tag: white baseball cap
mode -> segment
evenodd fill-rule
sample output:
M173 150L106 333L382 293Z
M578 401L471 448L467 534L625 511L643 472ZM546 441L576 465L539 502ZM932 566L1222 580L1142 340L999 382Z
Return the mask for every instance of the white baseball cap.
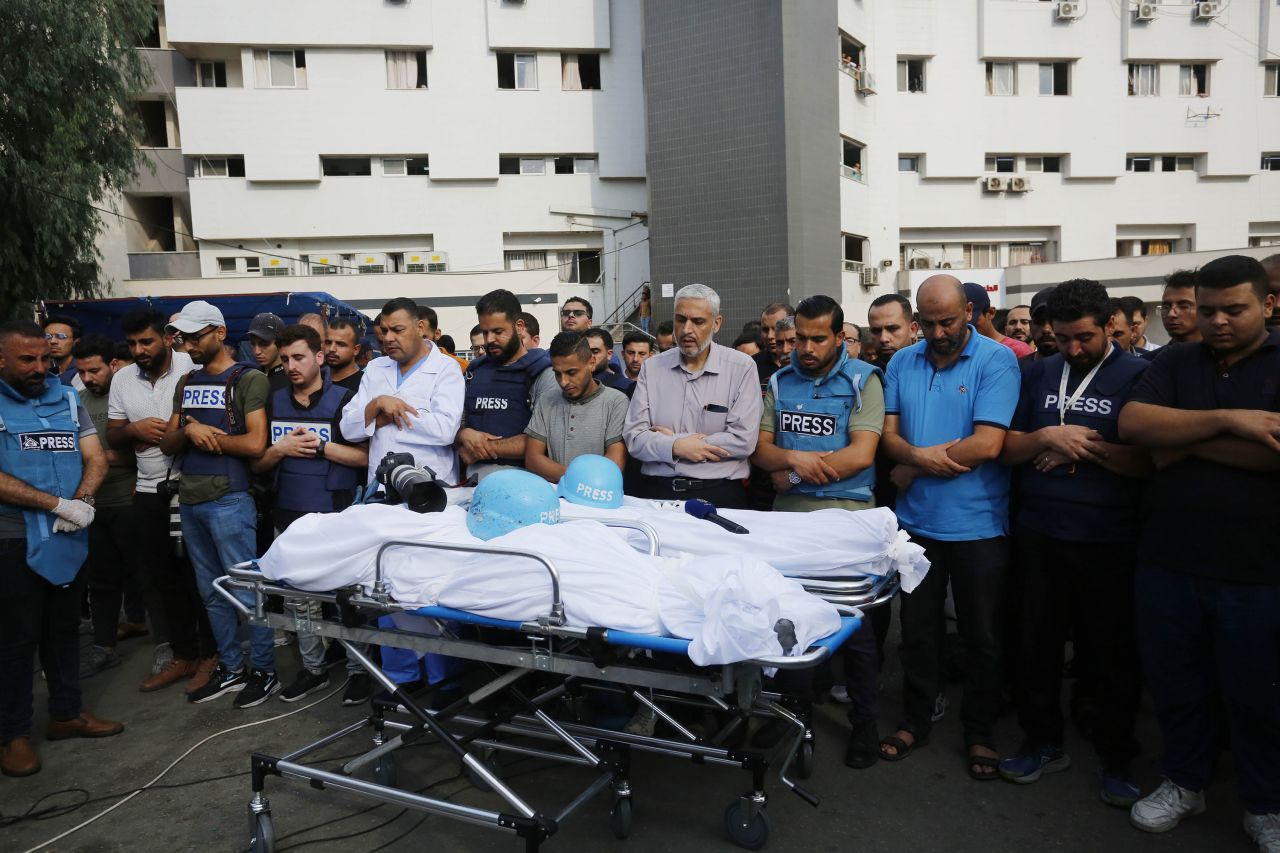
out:
M187 304L166 328L185 334L192 334L211 326L217 327L226 325L222 312L218 308L206 301L198 300Z

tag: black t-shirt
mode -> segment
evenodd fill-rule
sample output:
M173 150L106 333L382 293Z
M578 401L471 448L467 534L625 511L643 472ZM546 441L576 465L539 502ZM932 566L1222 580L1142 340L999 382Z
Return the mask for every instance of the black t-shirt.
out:
M363 375L362 371L358 370L341 380L333 380L333 384L338 385L347 389L354 393L358 391Z
M1280 584L1280 526L1276 518L1276 500L1280 490L1280 473L1251 471L1190 457L1156 472L1148 483L1142 505L1143 526L1139 553L1140 564L1233 583ZM1131 401L1187 410L1246 409L1280 412L1280 330L1273 330L1261 348L1229 368L1223 368L1204 343L1174 343L1162 348L1134 390Z

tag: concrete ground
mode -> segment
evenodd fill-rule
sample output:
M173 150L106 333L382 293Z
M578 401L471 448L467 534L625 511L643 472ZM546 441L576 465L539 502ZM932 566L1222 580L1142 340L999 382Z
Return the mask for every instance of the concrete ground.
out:
M135 690L150 666L151 646L143 638L121 645L125 664L84 682L86 710L127 723L123 735L100 741L37 742L45 769L29 779L0 778L0 811L6 818L24 812L42 797L67 788L84 789L45 800L36 807L95 799L69 815L0 827L0 850L16 853L30 849L57 851L237 851L247 849L248 754L256 749L280 756L360 717L365 710L341 707L337 695L286 719L270 720L297 707L274 700L255 709L235 711L230 696L200 707L187 704L178 687L147 695ZM817 708L817 767L807 786L823 799L815 810L770 778L771 850L778 851L1063 851L1251 851L1240 826L1242 810L1234 794L1230 757L1225 755L1208 796L1209 811L1165 835L1147 835L1129 827L1127 812L1105 806L1097 799L1096 758L1073 730L1066 746L1075 763L1069 770L1024 787L1000 781L978 783L967 779L957 710L960 688L951 686L952 711L934 730L931 745L902 762L853 772L842 764L846 728L841 706L829 702ZM661 756L637 754L633 760L634 822L630 839L616 842L608 828L608 799L603 795L585 806L545 846L550 851L684 851L733 850L721 827L724 806L749 787L749 775L735 768L697 766ZM523 848L519 839L490 830L369 803L337 792L314 790L295 780L267 780L279 850L387 851L515 851ZM482 807L497 807L498 799L455 777L458 770L440 746L417 746L400 752L399 784L413 789L434 783L433 792ZM511 758L503 776L536 806L555 812L586 784L588 771ZM146 783L196 742L215 732L260 721L264 724L224 734L198 748L151 789L52 846L46 842L118 801L119 795ZM1139 719L1139 736L1146 749L1136 768L1145 791L1157 784L1158 731L1148 708ZM900 678L893 653L885 669L882 735L896 718ZM325 749L321 756L344 756L368 747L364 731ZM1016 749L1019 734L1013 717L1002 719L998 737L1004 750ZM281 650L281 667L286 680L297 670L296 646ZM45 724L43 682L37 681L36 732ZM341 691L340 669L330 690Z

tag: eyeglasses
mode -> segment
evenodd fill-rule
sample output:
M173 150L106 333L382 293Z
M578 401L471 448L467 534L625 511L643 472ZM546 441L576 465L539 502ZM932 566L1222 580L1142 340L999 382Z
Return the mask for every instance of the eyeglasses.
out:
M72 336L66 333L46 333L45 336L46 341L58 340L63 341L70 339Z
M1174 303L1160 303L1156 308L1157 312L1163 315L1171 313L1175 310L1179 312L1194 312L1196 308L1196 303L1187 301L1181 301Z
M559 316L566 318L573 317L581 317L586 316L587 312L582 309L562 309Z
M174 338L174 344L179 345L198 344L202 339L215 331L217 327L210 327L200 332L187 335L177 334Z

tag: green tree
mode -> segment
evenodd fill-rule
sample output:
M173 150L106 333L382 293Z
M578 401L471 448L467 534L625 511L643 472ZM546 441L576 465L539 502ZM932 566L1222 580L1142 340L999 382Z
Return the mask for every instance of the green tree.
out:
M92 297L103 288L95 239L101 226L98 210L134 176L141 161L137 146L141 125L129 100L147 84L150 69L134 47L153 29L156 11L150 0L0 0L0 319L29 315L32 299Z

